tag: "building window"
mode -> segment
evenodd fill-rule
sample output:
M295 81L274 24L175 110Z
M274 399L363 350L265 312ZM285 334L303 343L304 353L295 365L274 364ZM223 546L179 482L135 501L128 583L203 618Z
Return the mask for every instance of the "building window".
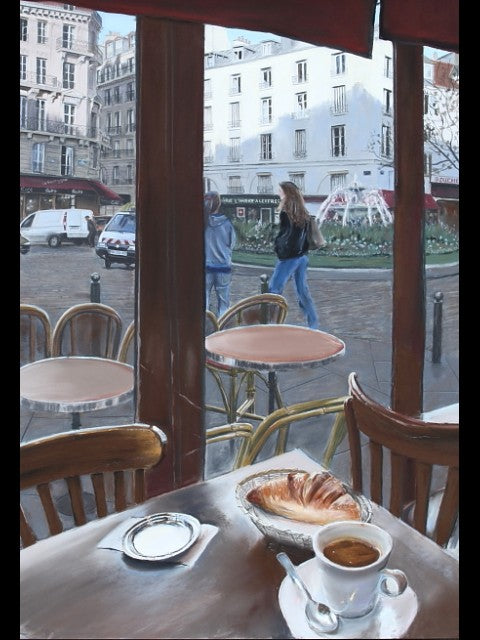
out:
M344 84L339 86L333 86L333 97L332 112L335 114L343 114L347 112L346 103L346 88Z
M113 184L119 184L120 182L120 171L119 166L113 166L112 174L112 178Z
M210 106L206 106L208 107L204 107L204 130L211 130L213 126L212 121L212 107Z
M133 182L133 170L132 165L126 165L126 178L127 184L132 184Z
M62 47L64 48L71 49L73 46L74 26L66 24L64 24L62 34Z
M272 151L272 134L260 134L260 160L272 160L273 156Z
M384 113L388 115L392 114L392 91L384 88L383 93L383 103Z
M333 126L331 129L331 153L333 157L342 157L346 155L345 148L345 128L344 124L339 126Z
M424 109L423 111L425 115L429 113L429 107L430 97L428 93L424 93Z
M74 148L70 146L64 146L64 144L61 148L61 176L70 176L74 174Z
M213 162L213 159L212 144L210 140L205 140L203 144L203 159L204 163L209 163Z
M20 41L27 41L28 37L28 22L26 19L20 18Z
M294 84L303 83L307 81L307 60L302 60L295 63L296 67L296 75L294 75L292 79Z
M268 124L272 122L272 97L268 97L261 100L261 115L260 124Z
M90 137L94 137L93 138L97 136L97 113L95 112L91 112L90 119Z
M391 158L392 153L392 148L391 127L387 125L382 125L381 151L383 157Z
M36 80L37 84L46 84L46 68L47 60L42 58L36 58Z
M295 118L302 118L307 116L307 92L303 92L295 95L295 110L294 114L293 114Z
M75 106L71 104L64 104L64 113L65 133L69 135L73 135L74 131L75 117Z
M230 120L229 124L230 128L236 128L240 127L240 103L238 102L233 102L235 103L230 103Z
M241 181L241 176L229 176L228 179L228 193L231 194L240 194L244 192Z
M267 88L272 86L272 72L271 67L269 67L261 69L260 82L260 88Z
M116 134L120 134L121 132L121 113L118 111L113 113L114 123L113 127L115 135Z
M127 109L127 132L134 132L136 127L135 126L135 112L133 109L129 109L128 111Z
M21 80L25 81L27 76L27 70L26 72L27 66L27 56L25 55L20 55L20 80Z
M128 72L130 73L134 73L135 71L135 59L132 57L127 60L127 64Z
M47 42L46 31L47 22L45 21L38 21L37 24L37 43L40 44L44 44Z
M114 103L117 104L121 102L120 92L120 88L121 87L118 86L114 87Z
M111 105L111 89L106 89L104 92L104 101L105 105Z
M307 156L306 143L306 129L295 130L294 149L294 156L298 158L304 158Z
M258 179L257 192L260 194L269 194L273 193L272 174L259 174Z
M131 139L127 139L126 142L126 156L129 157L133 157L134 155L134 141Z
M424 175L428 177L431 177L432 173L432 154L430 153L425 153L424 156Z
M240 74L236 74L231 76L230 85L230 94L233 95L240 94L241 92L241 76Z
M330 176L330 192L332 193L338 189L345 188L346 184L346 173L332 173Z
M231 162L239 162L241 158L240 153L240 140L239 136L234 138L230 138L230 142L228 159Z
M294 183L302 193L304 192L305 184L305 173L301 172L303 173L289 173L289 175L290 181Z
M92 148L92 168L97 168L98 166L99 153L99 149L97 145L93 145Z
M42 99L37 99L36 102L37 124L37 130L42 131L46 131L46 101Z
M120 142L119 140L115 140L114 142L113 153L113 157L116 158L120 158L121 153L120 148Z
M385 77L390 78L392 78L392 58L388 56L385 56L384 67L384 73Z
M135 93L134 82L129 82L131 83L127 83L126 90L126 99L127 101L131 101L135 100Z
M20 128L27 128L28 116L28 102L26 96L20 96Z
M333 64L333 68L332 70L334 75L340 75L345 74L346 70L346 56L343 52L338 54L333 54L332 58Z
M234 55L235 59L240 60L244 59L243 58L244 52L242 48L240 48L234 50Z
M32 172L42 173L44 172L45 156L45 143L34 143L32 149Z
M75 66L73 63L63 62L63 89L73 89L75 82Z
M212 97L212 84L211 79L204 79L204 98L205 100L213 98Z

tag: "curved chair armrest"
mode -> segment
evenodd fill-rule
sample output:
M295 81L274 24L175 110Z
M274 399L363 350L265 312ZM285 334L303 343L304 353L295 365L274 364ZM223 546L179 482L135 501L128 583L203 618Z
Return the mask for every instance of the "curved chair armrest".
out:
M299 403L283 407L271 413L261 422L250 440L247 450L241 461L241 466L252 464L268 439L275 431L292 423L302 421L314 417L331 413L337 413L342 417L346 396L343 396ZM336 448L345 435L344 420L337 418L331 433L324 457L324 464L329 462Z
M244 458L254 431L254 427L249 423L231 423L223 425L212 427L206 429L206 444L223 441L230 440L234 438L243 438L244 440L239 449L233 468L236 469L244 465L243 460Z

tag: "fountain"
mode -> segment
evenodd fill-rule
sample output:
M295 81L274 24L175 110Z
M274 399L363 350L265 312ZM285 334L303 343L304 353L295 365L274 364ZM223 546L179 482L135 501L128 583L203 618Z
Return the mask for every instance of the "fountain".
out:
M327 219L342 222L342 226L346 226L350 222L367 220L369 225L373 225L379 221L385 226L392 223L393 218L379 189L367 189L359 184L354 175L354 182L348 187L340 187L334 190L321 205L317 214L317 218L320 225Z

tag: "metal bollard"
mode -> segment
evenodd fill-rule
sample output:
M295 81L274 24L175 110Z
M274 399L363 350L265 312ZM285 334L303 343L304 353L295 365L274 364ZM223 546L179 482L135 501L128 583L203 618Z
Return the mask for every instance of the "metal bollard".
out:
M269 289L269 279L267 275L268 274L262 274L260 277L261 283L260 288L260 292L263 293L268 293Z
M439 291L434 293L433 324L433 334L432 357L432 363L439 363L441 360L442 325L443 293Z
M93 302L100 303L100 275L96 272L91 274L90 279L91 277L90 294L90 301Z

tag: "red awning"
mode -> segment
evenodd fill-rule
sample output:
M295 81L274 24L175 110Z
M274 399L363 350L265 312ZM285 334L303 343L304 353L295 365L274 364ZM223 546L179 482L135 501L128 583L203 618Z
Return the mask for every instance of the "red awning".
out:
M118 194L99 181L74 178L47 177L39 176L20 176L20 188L24 190L27 189L34 189L46 192L79 192L88 191L97 193L101 198L116 201L121 201L122 199Z
M395 195L394 191L388 190L380 190L381 193L389 209L390 208L394 208L395 200ZM436 201L431 194L424 194L424 206L425 210L435 210L439 208Z

